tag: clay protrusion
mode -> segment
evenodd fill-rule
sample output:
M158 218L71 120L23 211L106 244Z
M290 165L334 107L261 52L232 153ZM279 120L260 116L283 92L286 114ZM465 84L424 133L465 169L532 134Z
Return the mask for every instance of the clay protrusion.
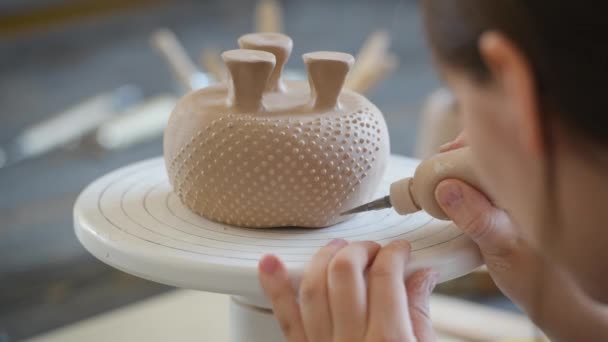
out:
M354 62L354 57L349 54L337 52L321 51L304 54L303 59L306 64L311 94L311 105L317 110L327 110L339 108L338 98L342 90L346 76Z
M241 36L238 40L239 46L243 49L248 49L264 51L271 53L276 57L276 63L266 87L266 91L279 92L283 92L285 87L282 81L281 76L284 66L289 58L293 47L293 42L290 37L280 33L252 33Z
M276 61L275 56L268 52L255 50L241 49L227 51L221 54L231 77L228 99L228 105L236 108L242 111L249 111L254 112L263 109L262 102L262 97L271 73L275 65Z

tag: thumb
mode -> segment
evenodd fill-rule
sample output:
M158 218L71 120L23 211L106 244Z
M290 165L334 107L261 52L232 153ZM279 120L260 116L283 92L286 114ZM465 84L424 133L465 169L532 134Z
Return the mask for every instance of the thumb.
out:
M516 237L514 226L506 212L493 206L489 200L484 195L474 188L459 180L453 179L441 181L434 192L440 206L456 225L476 243L484 254L501 255L510 251L512 244Z
M406 287L408 299L408 305L414 333L417 341L434 341L434 331L432 325L429 306L430 296L437 281L439 274L429 269L425 269L416 272L409 276L406 282Z

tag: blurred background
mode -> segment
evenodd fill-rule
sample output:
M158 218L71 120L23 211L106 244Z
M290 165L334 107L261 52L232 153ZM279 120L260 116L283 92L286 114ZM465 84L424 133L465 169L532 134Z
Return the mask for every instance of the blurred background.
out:
M353 88L365 93L383 112L390 128L392 153L422 157L437 144L424 131L437 122L428 104L439 87L424 40L418 8L415 0L308 0L304 1L186 0L159 1L143 0L0 0L0 166L0 257L0 341L21 340L165 293L171 288L127 275L96 260L79 244L73 232L71 209L77 195L88 183L111 170L132 162L162 155L162 126L175 100L192 86L197 87L223 77L218 51L235 48L239 35L256 30L281 30L294 38L294 49L287 68L297 78L303 73L302 53L317 50L337 50L357 55L366 62L351 79ZM482 270L452 284L443 285L438 291L513 310L512 306L500 295ZM446 94L440 93L438 102L445 107ZM197 70L203 72L192 79L189 74ZM453 134L453 129L440 138L444 140Z

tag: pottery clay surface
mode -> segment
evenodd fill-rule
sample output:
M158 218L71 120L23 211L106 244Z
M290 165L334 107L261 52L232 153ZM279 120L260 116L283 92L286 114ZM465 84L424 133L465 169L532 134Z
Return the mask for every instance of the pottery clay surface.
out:
M340 213L372 199L386 168L390 151L387 127L381 112L363 96L343 88L345 78L354 61L352 55L336 52L313 52L302 55L308 74L308 82L283 80L280 73L292 50L292 40L283 34L271 33L255 33L239 38L240 49L223 52L222 56L230 75L230 80L188 94L179 101L170 118L164 137L164 155L170 183L183 204L199 215L218 222L239 226L260 228L288 226L325 227L346 219Z

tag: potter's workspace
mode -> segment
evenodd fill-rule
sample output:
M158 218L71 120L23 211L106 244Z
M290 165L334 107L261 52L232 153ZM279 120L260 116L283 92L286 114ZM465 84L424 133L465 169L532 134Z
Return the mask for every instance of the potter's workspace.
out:
M189 341L276 342L284 340L269 297L259 280L260 260L269 253L281 259L296 290L315 254L333 240L372 241L383 247L394 241L408 240L411 248L404 278L428 268L438 273L437 284L429 298L432 329L438 341L545 341L545 337L519 308L502 294L490 276L477 246L449 217L435 198L435 189L444 179L457 178L484 192L468 147L437 154L440 146L454 140L464 128L454 98L433 69L433 59L426 46L421 10L416 1L290 1L270 0L248 1L65 1L9 1L0 5L0 213L0 341Z

